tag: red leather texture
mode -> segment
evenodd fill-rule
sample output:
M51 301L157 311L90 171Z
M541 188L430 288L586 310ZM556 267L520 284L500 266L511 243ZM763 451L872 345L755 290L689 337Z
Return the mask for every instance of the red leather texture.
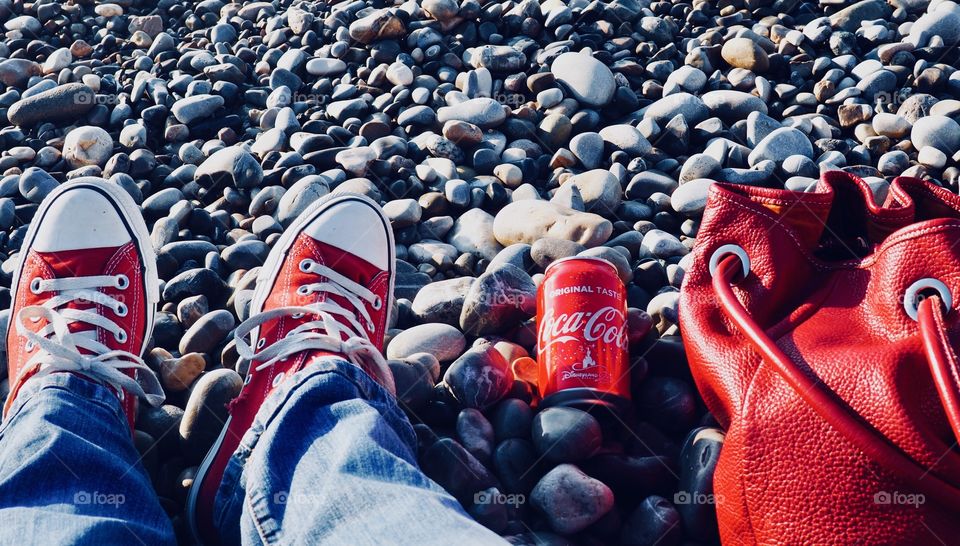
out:
M960 196L918 179L894 179L884 204L875 203L868 184L842 171L824 174L815 192L806 193L718 184L712 188L681 294L680 324L693 375L707 406L728 432L713 481L721 536L725 544L950 544L960 535L960 455L951 422L956 406L958 370L952 348L960 338L956 311L941 312L935 297L921 303L919 323L905 312L904 295L910 285L924 277L942 281L954 296L960 294ZM714 280L707 264L716 249L729 243L743 247L750 260L750 275L740 280L738 258L724 259Z

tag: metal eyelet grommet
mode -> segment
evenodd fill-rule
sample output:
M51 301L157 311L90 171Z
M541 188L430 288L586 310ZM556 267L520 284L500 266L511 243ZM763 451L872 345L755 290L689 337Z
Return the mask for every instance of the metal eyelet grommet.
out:
M279 372L277 376L275 376L272 382L272 387L276 388L278 386L283 382L284 376L283 372Z
M748 276L751 270L751 263L749 257L746 252L741 246L734 244L726 244L717 248L710 257L708 269L711 276L714 276L721 260L729 255L736 255L740 260L744 279Z
M121 274L117 275L115 287L119 289L126 289L130 283L129 278L125 275Z
M303 272L309 272L314 262L310 259L303 259L299 264L299 269Z
M904 294L903 306L905 311L909 317L915 321L918 320L918 310L920 302L923 300L923 291L935 290L938 294L947 312L951 311L953 302L950 290L942 281L932 278L924 278L916 281L908 287Z
M127 333L123 330L118 331L114 336L117 342L122 343L126 342L127 340Z
M304 313L295 313L291 315L292 320L293 319L296 320L300 319L304 317Z
M128 313L128 308L125 304L121 303L119 303L114 311L115 311L115 314L119 317L125 317Z
M378 296L377 295L372 303L372 308L375 310L379 310L382 308L383 304L382 298Z
M31 352L35 347L34 341L30 340L29 340L25 343L24 348L27 352Z
M263 348L266 342L266 340L265 338L261 338L257 341L256 346L256 348L259 349Z
M33 294L41 294L41 284L42 280L40 277L36 277L31 281L30 285L30 289Z
M297 288L297 294L301 296L306 296L310 294L310 290L308 286L304 285Z

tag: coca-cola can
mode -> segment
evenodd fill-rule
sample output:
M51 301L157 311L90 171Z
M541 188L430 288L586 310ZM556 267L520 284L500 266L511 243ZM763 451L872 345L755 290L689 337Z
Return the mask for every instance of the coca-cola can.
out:
M554 261L547 269L538 291L537 306L537 356L539 371L538 383L543 405L589 406L600 405L621 412L630 405L629 363L625 288L613 264L598 258L574 257Z

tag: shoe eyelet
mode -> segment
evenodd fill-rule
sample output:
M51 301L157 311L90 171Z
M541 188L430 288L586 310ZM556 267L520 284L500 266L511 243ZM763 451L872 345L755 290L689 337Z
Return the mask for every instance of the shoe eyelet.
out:
M121 289L121 290L125 289L129 286L130 282L128 277L123 274L119 274L116 278L116 282L115 284L116 288Z
M32 323L36 323L40 321L41 317L36 315L34 316L29 317L30 322Z
M123 303L119 303L115 309L114 308L115 314L119 317L125 317L128 313L128 307Z
M266 342L266 340L265 338L261 338L257 341L256 346L256 348L259 349L263 348Z
M41 294L41 284L42 280L40 277L36 277L31 281L30 285L30 289L33 294Z
M121 330L114 334L115 339L118 343L122 343L126 342L128 338L127 333L123 330Z
M291 317L292 319L297 320L302 318L305 316L304 313L294 313Z
M314 261L310 259L303 259L299 264L299 269L303 272L309 272L314 263Z
M32 340L28 340L25 344L24 347L25 351L30 352L35 348L34 342Z
M383 301L381 297L377 295L372 303L372 308L375 310L379 311L383 306Z
M304 285L298 287L297 292L298 295L302 296L306 296L310 294L311 292L308 286Z
M272 382L272 387L275 388L281 384L284 378L284 373L280 372L274 378Z

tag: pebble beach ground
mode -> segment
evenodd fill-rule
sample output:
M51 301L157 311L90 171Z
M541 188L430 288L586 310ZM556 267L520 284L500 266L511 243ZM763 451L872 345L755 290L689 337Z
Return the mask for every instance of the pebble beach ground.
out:
M845 169L866 179L881 202L894 175L924 176L956 191L960 172L960 72L960 6L951 1L884 0L563 1L559 0L257 1L132 0L113 3L0 0L0 174L0 306L9 307L11 274L28 224L42 198L69 178L98 175L123 188L141 205L158 257L163 297L147 363L158 372L169 400L160 408L141 407L135 437L146 468L185 545L190 543L182 513L186 490L243 382L248 363L239 361L231 331L247 317L256 272L283 229L313 201L333 191L359 192L381 202L397 234L397 302L386 350L402 402L418 433L420 466L481 522L516 544L710 544L717 540L711 477L722 438L695 391L676 324L678 292L710 184L716 180L799 190L809 190L823 170ZM537 408L534 316L536 288L551 261L574 255L601 257L613 263L627 286L634 410L611 421L572 408Z

